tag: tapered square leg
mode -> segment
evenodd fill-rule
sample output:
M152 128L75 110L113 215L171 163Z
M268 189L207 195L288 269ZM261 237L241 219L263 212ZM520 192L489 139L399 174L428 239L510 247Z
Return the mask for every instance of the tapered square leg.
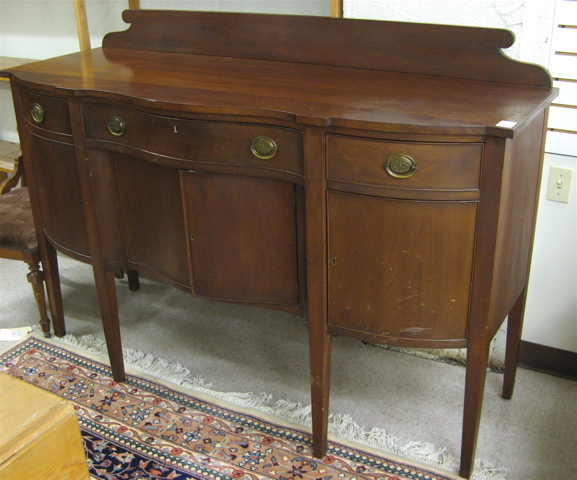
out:
M108 271L98 266L94 266L94 273L105 337L112 371L114 381L121 382L125 380L125 372L123 358L119 319L115 280L115 275L113 271Z
M467 360L465 390L462 441L460 465L460 476L467 479L471 477L473 469L479 428L481 416L487 369L488 365L489 347L490 341L486 340L482 346L477 345L469 347L467 351Z
M46 242L41 248L45 248L42 263L44 275L52 319L54 334L59 337L66 335L65 323L58 265L57 252L51 245Z
M525 288L520 295L509 314L507 328L506 353L502 396L506 399L510 399L513 393L519 356L520 344L522 331L527 289Z

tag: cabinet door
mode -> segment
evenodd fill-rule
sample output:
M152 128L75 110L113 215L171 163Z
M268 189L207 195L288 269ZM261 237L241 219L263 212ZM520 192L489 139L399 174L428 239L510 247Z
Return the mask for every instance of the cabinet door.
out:
M126 240L127 257L131 263L141 266L150 273L178 287L186 290L190 289L185 226L179 170L155 164L124 154L111 154L116 162L120 203L122 207L122 223Z
M27 131L27 141L30 151L30 160L33 165L32 172L38 196L44 230L50 239L56 243L56 247L77 258L86 261L89 257L89 248L80 185L75 157L75 150L72 144L46 139Z
M329 239L329 323L337 331L361 338L377 340L381 337L403 339L399 343L411 344L410 340L457 340L466 338L467 321L475 232L476 202L430 202L399 200L331 192L328 197Z
M261 178L191 172L183 174L183 181L190 242L194 293L200 296L238 301L298 306L295 200L294 184Z

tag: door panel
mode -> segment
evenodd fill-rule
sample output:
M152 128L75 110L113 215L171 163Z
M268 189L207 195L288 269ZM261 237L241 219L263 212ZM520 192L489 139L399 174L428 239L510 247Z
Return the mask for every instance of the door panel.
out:
M328 198L329 238L329 324L355 332L364 332L371 335L409 339L466 339L468 307L475 231L476 202L422 202L387 199L331 192Z
M298 305L295 201L293 184L281 181L251 177L200 173L183 173L183 181L191 249L194 291L196 295L214 298L291 305Z
M190 287L185 231L185 227L179 171L175 169L161 166L126 155L118 154L116 162L120 195L129 261L142 266L182 286Z
M31 132L27 132L30 160L33 165L32 172L39 200L43 227L49 238L66 249L77 258L86 262L89 258L89 249L80 184L75 157L75 150L72 144L51 140L37 136Z

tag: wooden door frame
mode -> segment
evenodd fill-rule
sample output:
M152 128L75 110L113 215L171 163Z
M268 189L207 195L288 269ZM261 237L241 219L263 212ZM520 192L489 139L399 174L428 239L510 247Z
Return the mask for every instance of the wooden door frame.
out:
M331 17L342 18L343 16L343 0L331 0Z

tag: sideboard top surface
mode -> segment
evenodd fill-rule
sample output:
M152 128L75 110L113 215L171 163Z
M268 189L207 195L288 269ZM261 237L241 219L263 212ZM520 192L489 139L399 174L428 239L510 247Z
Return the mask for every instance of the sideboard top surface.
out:
M16 81L39 85L42 90L72 96L85 96L122 101L130 98L131 103L172 111L252 116L323 126L337 126L413 133L484 134L512 137L516 130L547 106L558 92L551 85L547 72L539 67L514 61L504 56L498 49L510 43L509 32L500 30L362 21L361 26L392 29L405 38L406 52L399 52L399 40L385 42L382 52L365 53L376 40L359 38L359 22L323 18L229 14L185 13L190 22L171 29L171 22L176 22L175 12L157 12L149 44L135 48L142 36L139 32L152 24L150 11L127 11L124 16L134 23L127 31L109 34L100 48L21 66L0 73ZM466 78L455 70L450 51L438 57L437 63L447 62L431 74L430 57L423 66L421 56L404 60L404 67L398 58L415 54L415 42L447 44L449 35L452 43L474 45L491 40L495 44L487 50L487 65L504 61L501 72L515 80L517 75L530 85L509 83L505 77L491 82L486 79ZM287 47L297 48L285 30L285 42L277 35L280 44L265 51L248 51L253 43L245 41L246 27L268 19L276 29L308 27L311 21L326 34L340 34L339 42L358 43L360 47L343 52L342 65L335 65L334 44L330 51L322 31L307 37L312 49L327 49L326 62L321 52L298 56ZM163 32L172 32L172 39L180 33L180 41L170 46L165 38L155 38ZM201 20L214 26L208 36L205 24L203 41L196 31ZM226 28L226 39L214 27L231 25L231 19L235 20L233 34ZM386 70L388 63L378 53L391 58L391 64L397 71ZM483 64L483 58L471 58L469 64ZM396 49L393 61L385 45ZM241 46L230 47L235 34ZM464 57L466 49L455 54L460 62ZM460 71L466 72L468 65L459 65ZM501 121L512 122L503 127L497 126ZM200 47L191 48L187 40ZM482 77L485 73L468 75ZM355 67L355 52L359 57ZM477 72L485 71L477 65Z

